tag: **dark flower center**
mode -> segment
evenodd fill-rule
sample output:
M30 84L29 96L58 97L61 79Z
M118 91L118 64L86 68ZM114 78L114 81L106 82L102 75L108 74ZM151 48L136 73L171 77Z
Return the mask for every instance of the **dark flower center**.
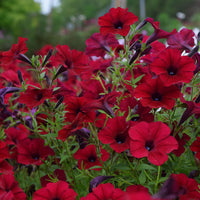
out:
M117 29L122 29L123 27L123 23L119 21L118 22L114 24L114 27Z
M168 75L172 76L176 75L177 71L177 69L175 67L171 66L167 69Z
M42 93L38 93L36 97L36 100L39 101L43 98L43 94Z
M10 192L10 189L6 188L5 190L7 193Z
M96 157L95 156L91 156L88 158L89 162L95 162L96 161Z
M159 93L156 93L152 94L152 100L155 101L161 101L162 99L162 95Z
M81 108L79 107L77 107L75 111L77 115L79 112L81 112Z
M154 148L154 144L153 141L146 141L145 146L145 148L149 151L150 151Z
M52 198L52 200L59 200L61 199L57 197L53 197L55 198Z
M68 66L68 68L71 68L72 62L68 59L66 59L64 63L65 63L66 66Z
M131 120L132 121L137 121L141 118L138 116L134 116L136 117L132 117Z
M32 154L32 158L35 160L39 160L40 156L38 153L34 153L36 154Z
M125 142L125 138L124 135L120 134L115 137L115 141L119 144L121 144Z

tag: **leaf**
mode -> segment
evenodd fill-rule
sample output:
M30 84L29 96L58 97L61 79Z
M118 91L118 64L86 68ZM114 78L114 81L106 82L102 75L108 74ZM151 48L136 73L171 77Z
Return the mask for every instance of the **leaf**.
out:
M43 79L45 75L45 72L43 72L40 74L40 78Z
M140 81L143 77L145 75L142 75L138 77L133 80L132 79L132 83L133 85Z
M158 182L158 183L162 183L166 181L169 177L161 177Z
M151 170L156 171L157 170L154 166L143 163L142 164L138 166L138 170L150 170L153 171Z
M139 181L142 186L146 181L146 177L144 172L143 170L139 176Z
M125 164L121 163L118 164L114 166L113 165L113 169L117 170L121 170L119 171L124 170L130 170L130 167Z

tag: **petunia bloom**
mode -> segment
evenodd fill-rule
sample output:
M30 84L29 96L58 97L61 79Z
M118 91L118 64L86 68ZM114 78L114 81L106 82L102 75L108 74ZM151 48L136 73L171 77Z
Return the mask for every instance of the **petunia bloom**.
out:
M118 40L116 38L113 34L109 34L103 35L99 33L94 33L90 38L86 40L86 46L85 53L90 56L99 56L103 57L106 53L110 52L111 47L114 48L118 46L119 44Z
M13 170L13 166L8 163L7 161L3 160L4 161L0 161L0 173L5 174L5 175L8 174L14 174Z
M125 36L127 35L130 29L130 26L138 20L138 17L133 14L134 13L128 12L128 8L124 9L119 7L117 8L111 8L109 11L109 13L107 13L103 16L99 17L98 24L99 22L100 28L100 32L102 35L106 35L107 33L118 34Z
M175 139L177 140L179 147L178 149L173 151L174 154L178 157L180 157L185 151L185 147L183 146L187 143L186 142L190 140L190 138L187 134L183 133L182 137L180 139L179 134L176 134Z
M196 152L195 157L196 155L196 159L197 157L200 161L200 137L197 137L197 138L192 144L190 147L191 151Z
M171 175L165 183L164 183L162 187L157 194L154 195L154 197L159 198L166 199L170 199L189 200L200 200L199 185L195 179L189 178L184 174L171 174Z
M27 200L26 195L23 191L19 186L18 182L16 181L14 176L6 174L7 175L1 174L0 177L0 199L3 200L16 200L14 199Z
M77 195L77 194L73 189L69 188L69 184L63 181L59 181L55 183L48 183L47 186L36 191L33 195L33 200L75 200Z
M137 124L134 126L130 127L129 131L129 135L131 139L130 146L130 151L133 156L137 158L140 158L147 157L149 161L153 164L158 166L163 164L164 163L168 160L168 156L167 154L178 148L178 144L174 137L169 135L171 131L170 129L167 125L162 122L158 121L157 122L153 122L149 123L145 122L141 122Z
M8 64L13 61L14 61L19 58L19 55L22 54L26 53L28 50L26 43L25 42L29 39L25 38L19 37L18 43L17 44L13 44L10 50L3 52L2 51L2 56L1 60L2 64Z
M66 176L64 170L58 169L56 169L50 177L49 174L44 176L40 178L41 185L42 187L46 187L48 183L54 182L55 178L56 179L59 181L66 181Z
M191 30L186 28L182 28L180 31L169 36L167 40L167 44L172 48L175 48L181 50L179 51L184 51L184 50L188 51L188 50L190 51L193 47L195 45L194 43L194 39L195 33Z
M131 122L133 125L133 121L135 123L142 121L150 122L154 121L154 116L151 112L150 114L151 108L147 107L143 107L140 101L137 101L134 97L130 96L128 96L120 101L119 107L121 112L124 113L124 116L129 117L132 122Z
M109 154L106 150L102 149L101 150L100 155L101 153L101 157L99 160L99 156L98 158L95 145L89 145L84 148L85 149L79 149L74 155L74 157L77 161L78 159L78 165L79 169L81 169L82 165L84 169L88 169L94 166L102 166L101 162L102 161L104 162L105 161L109 158ZM93 168L93 170L101 170L101 168L100 168L96 167L98 168ZM100 160L101 158L101 161Z
M196 68L196 67L195 63L193 59L187 56L182 56L180 51L177 49L167 48L159 54L157 59L154 60L150 65L150 67L151 71L158 75L163 82L165 86L169 86L175 84L184 82L185 83L189 83L193 77L193 73Z
M6 143L0 140L0 161L3 161L5 159L10 158L9 151L8 147Z
M129 149L129 145L130 139L128 134L129 124L130 123L126 122L126 118L124 117L120 117L116 116L118 117L108 119L108 120L105 127L98 133L98 137L100 141L104 144L110 144L110 147L115 151L118 153L120 153L127 149Z
M72 122L75 120L77 120L81 122L93 122L95 119L96 114L95 112L97 105L99 105L99 103L97 103L97 101L83 97L75 97L71 96L71 97L65 99L64 101L66 104L67 105L66 110L67 111L65 115L66 119L66 121Z
M178 88L174 85L168 87L164 86L164 84L159 78L153 79L149 78L144 81L144 82L137 86L135 90L134 91L134 95L136 98L140 98L140 101L144 107L147 106L151 108L157 108L162 107L167 109L171 109L174 107L175 103L175 99L179 97L181 93L180 92Z
M36 138L31 140L29 139L24 139L17 147L18 151L18 155L17 160L19 163L27 165L30 164L41 165L46 158L51 155L53 155L55 154L53 150L48 146L44 146L44 140L39 138Z
M142 200L140 199L149 200L159 200L157 199L153 199L150 194L148 189L141 185L131 185L126 188L127 198L126 200Z
M147 22L151 24L154 29L154 33L150 36L146 42L146 45L148 45L155 41L159 39L167 38L171 35L177 32L175 28L173 31L169 32L163 31L165 30L160 29L159 24L159 22L158 21L154 21L153 18L148 17L148 18L145 19L143 24L147 23Z
M84 70L88 69L88 66L89 58L84 52L75 50L76 49L70 50L70 48L66 45L57 45L56 48L57 51L55 55L55 60L53 60L59 64L57 65L62 65L63 67L63 71L69 70L74 72L75 74L79 74L83 72Z
M104 200L102 199L109 200L126 200L125 195L127 194L119 188L115 188L111 183L107 183L105 184L101 184L99 185L95 188L92 189L94 190L85 197L83 197L79 200Z
M32 109L34 107L38 106L43 103L46 99L48 99L52 97L52 91L53 93L52 89L44 89L30 88L30 87L24 92L26 93L21 93L21 94L18 100L19 102L24 104L28 107Z

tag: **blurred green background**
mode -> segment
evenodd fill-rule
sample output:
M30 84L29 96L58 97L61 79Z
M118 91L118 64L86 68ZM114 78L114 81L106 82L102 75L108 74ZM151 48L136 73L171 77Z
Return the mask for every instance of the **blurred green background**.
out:
M59 6L55 7L51 7L49 14L41 14L41 5L37 2L33 0L0 0L0 49L1 51L9 49L13 43L17 43L19 36L29 38L27 43L29 50L28 54L32 54L34 53L46 44L50 44L54 46L58 44L67 44L71 49L84 50L85 48L85 40L91 36L95 32L99 32L98 21L98 17L103 15L118 1L112 0L60 0ZM169 0L165 1L161 0L143 0L145 3L145 17L151 17L160 22L160 27L166 31L170 31L174 28L178 29L182 26L186 26L189 28L200 27L200 14L198 11L200 4L200 0ZM129 11L133 12L136 15L141 18L140 5L140 0L124 0ZM181 13L180 17L176 14ZM41 2L45 0L38 0Z

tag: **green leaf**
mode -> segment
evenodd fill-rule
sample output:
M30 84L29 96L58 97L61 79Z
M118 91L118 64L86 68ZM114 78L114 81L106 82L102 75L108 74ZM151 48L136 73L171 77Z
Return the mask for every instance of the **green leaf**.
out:
M45 75L45 72L43 72L40 74L40 78L43 79Z
M146 176L143 170L139 176L139 180L141 185L143 185L146 181Z
M151 170L156 171L157 170L154 166L143 163L142 164L138 166L138 170L150 170L153 171Z
M134 85L142 79L144 75L142 75L138 77L133 80L132 81L133 86Z
M161 177L158 182L158 183L162 183L166 181L169 177Z
M114 170L121 170L119 171L124 170L130 170L130 167L127 165L123 163L120 163L114 166L113 167Z

